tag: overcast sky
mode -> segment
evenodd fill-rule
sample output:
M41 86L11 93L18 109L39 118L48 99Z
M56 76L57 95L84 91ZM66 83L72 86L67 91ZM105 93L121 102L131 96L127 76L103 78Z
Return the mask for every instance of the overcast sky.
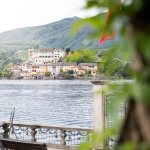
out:
M1 18L0 25L0 32L2 32L10 30L17 28L33 26L36 26L46 24L60 20L64 18L76 16L83 18L96 14L96 10L88 11L82 10L82 9L85 5L85 0L0 0L0 20Z

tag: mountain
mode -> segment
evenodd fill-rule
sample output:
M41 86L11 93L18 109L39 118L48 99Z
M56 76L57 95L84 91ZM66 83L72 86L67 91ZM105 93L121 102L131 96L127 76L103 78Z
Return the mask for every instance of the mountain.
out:
M38 48L38 46L49 47L58 47L64 49L69 46L71 49L79 49L87 47L90 48L99 48L98 40L93 41L89 40L87 40L88 34L92 31L92 27L88 26L84 26L83 30L78 31L74 38L71 41L70 35L70 31L73 24L73 23L82 18L74 17L72 18L66 18L56 22L44 25L32 27L28 27L16 29L13 30L0 33L0 51L6 51L8 50L15 51L27 49L32 46L33 47ZM107 41L103 44L102 48L108 48L115 39L114 39Z

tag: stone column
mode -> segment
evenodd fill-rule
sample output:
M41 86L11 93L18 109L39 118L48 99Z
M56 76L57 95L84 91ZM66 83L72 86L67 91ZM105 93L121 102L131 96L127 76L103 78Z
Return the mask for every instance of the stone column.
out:
M9 138L8 132L9 134L9 127L8 129L9 125L10 124L4 124L3 127L4 132L4 136L3 137L5 138Z
M61 139L60 145L62 146L67 144L66 143L65 139L67 135L65 132L67 131L65 130L61 130L61 131L60 135Z
M102 58L102 54L103 55L100 51L98 54L99 58L96 62L97 62L97 65L99 74L96 76L95 77L91 82L93 84L93 88L94 104L94 132L97 132L102 133L104 131L105 125L105 96L108 92L108 85L110 81L106 79L108 78L102 74L104 73L102 73L104 69L104 62ZM104 148L104 144L103 142L101 143L95 143L95 149L103 150Z
M105 94L108 93L108 85L109 81L107 80L95 80L91 81L93 85L93 89L94 103L94 132L102 132L104 131L105 121L104 119L105 115L104 111L105 103ZM96 149L104 149L104 144L96 144Z
M30 133L32 137L31 140L32 142L36 142L36 140L35 136L37 132L37 131L34 130L37 128L31 127L31 129Z

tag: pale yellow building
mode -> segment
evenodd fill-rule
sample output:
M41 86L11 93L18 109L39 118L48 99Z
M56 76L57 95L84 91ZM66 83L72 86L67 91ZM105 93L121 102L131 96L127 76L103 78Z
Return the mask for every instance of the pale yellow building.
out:
M73 67L78 65L76 64L78 63L71 62L69 63L64 63L62 64L62 68L63 72L67 72L67 70L73 70Z
M81 75L85 75L86 73L85 69L80 66L74 66L73 69L74 74Z
M88 71L91 70L92 71L93 70L97 70L97 63L81 63L77 66L80 66L86 70Z
M36 74L44 76L44 73L47 72L47 65L41 64L32 64L31 75Z

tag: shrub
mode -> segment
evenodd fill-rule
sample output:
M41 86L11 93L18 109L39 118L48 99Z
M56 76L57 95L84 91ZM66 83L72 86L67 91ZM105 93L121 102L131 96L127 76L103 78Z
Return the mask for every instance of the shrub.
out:
M51 72L48 71L43 74L47 77L50 77Z

